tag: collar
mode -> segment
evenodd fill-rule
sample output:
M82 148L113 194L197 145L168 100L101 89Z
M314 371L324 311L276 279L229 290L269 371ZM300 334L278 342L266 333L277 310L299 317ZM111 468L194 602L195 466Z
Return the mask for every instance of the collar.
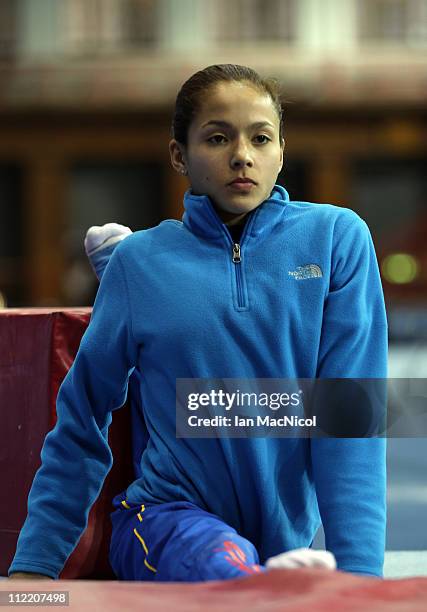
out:
M184 193L184 213L182 219L183 224L193 233L206 238L215 240L222 239L227 232L227 227L220 218L215 209L209 196L205 195L198 195L192 194L191 188ZM276 184L270 194L269 198L265 200L255 209L248 214L246 234L253 236L269 233L274 225L283 220L286 206L289 201L289 196L287 191L280 185Z

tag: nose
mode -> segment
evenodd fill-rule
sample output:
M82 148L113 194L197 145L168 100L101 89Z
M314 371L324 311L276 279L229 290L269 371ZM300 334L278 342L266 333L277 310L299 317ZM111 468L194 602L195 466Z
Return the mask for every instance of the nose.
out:
M234 169L246 166L251 167L253 166L253 162L251 154L249 148L244 140L240 139L233 151L230 161L230 166Z

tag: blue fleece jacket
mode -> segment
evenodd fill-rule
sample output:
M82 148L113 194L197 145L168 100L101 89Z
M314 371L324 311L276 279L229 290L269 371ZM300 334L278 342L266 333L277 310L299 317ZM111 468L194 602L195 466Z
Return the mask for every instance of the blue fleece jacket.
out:
M370 233L363 219L347 208L289 200L286 190L276 184L269 198L249 214L241 239L241 262L232 263L232 239L208 197L185 193L183 221L165 220L156 227L134 233L117 246L102 277L90 322L73 365L62 384L57 401L57 424L45 439L41 454L42 463L34 479L28 501L28 512L9 571L40 572L56 578L87 525L88 514L111 467L113 458L106 439L113 412L125 402L130 372L138 369L144 414L150 438L140 461L140 475L125 491L128 503L159 503L186 499L217 515L254 543L263 563L270 555L310 545L322 519L327 549L333 552L340 570L381 576L385 543L386 439L243 438L177 439L175 432L175 387L177 378L371 378L387 376L387 323L378 266ZM312 263L321 274L305 276L304 268Z

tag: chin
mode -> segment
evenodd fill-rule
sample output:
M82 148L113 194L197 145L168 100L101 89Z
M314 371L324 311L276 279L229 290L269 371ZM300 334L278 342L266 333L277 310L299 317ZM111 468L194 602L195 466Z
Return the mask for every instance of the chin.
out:
M243 209L248 210L252 209L263 201L259 195L251 194L243 194L234 194L225 198L224 199L224 205L231 211L235 209L238 211Z

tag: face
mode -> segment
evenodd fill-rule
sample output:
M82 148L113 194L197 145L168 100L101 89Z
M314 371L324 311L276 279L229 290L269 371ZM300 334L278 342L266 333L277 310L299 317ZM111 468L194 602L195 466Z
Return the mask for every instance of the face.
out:
M260 92L250 85L237 82L221 82L210 88L197 115L193 120L189 129L187 146L183 147L173 139L169 145L172 165L180 173L185 166L192 190L195 195L208 195L222 220L230 224L237 222L269 197L283 164L283 153L284 143L280 142L279 132L280 122L277 112L269 95ZM237 178L252 178L252 183L231 184Z

